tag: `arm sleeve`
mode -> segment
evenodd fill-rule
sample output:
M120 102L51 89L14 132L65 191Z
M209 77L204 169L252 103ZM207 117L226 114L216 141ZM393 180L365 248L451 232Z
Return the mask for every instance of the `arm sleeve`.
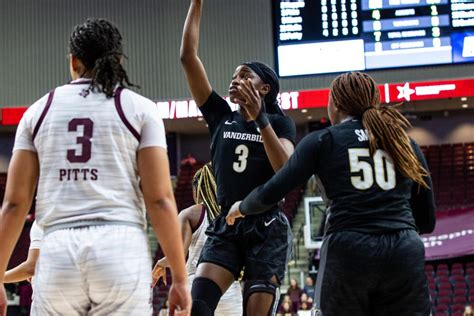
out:
M205 119L208 125L211 135L213 135L216 128L219 123L225 114L231 113L232 111L227 101L220 96L213 90L207 101L199 108Z
M433 188L431 177L427 175L424 179L428 185L428 189L414 182L412 188L412 192L410 202L416 224L419 230L420 234L431 233L434 229L436 221L435 214L435 206ZM425 170L429 172L429 170L424 156L418 145L413 140L411 144L417 157Z
M279 115L278 118L271 123L272 127L274 130L278 138L283 138L287 139L293 143L294 145L296 142L296 129L294 121L289 117L287 116L283 116Z
M151 147L161 147L167 149L165 129L164 127L163 120L159 116L158 107L151 101L144 109L141 115L141 136L140 141L139 150L144 148Z
M329 133L325 130L308 134L297 146L294 153L290 158L283 168L278 171L269 181L253 190L242 202L240 206L240 210L243 215L259 214L268 210L286 195L290 191L298 185L306 182L316 171L318 163L318 152L325 137L323 137Z
M43 238L43 232L41 228L37 225L36 221L34 221L30 231L30 244L29 249L40 249L41 247L42 242Z

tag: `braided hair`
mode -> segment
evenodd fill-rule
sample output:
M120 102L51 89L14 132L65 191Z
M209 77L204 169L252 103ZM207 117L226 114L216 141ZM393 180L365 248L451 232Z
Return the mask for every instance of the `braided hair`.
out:
M92 75L92 80L89 89L92 91L96 90L105 94L109 98L113 97L117 83L121 86L131 86L138 87L130 82L127 74L121 63L123 56L122 37L117 27L110 22L104 19L89 19L84 23L76 26L71 34L69 41L69 49L71 54L82 62L87 71L91 71Z
M197 170L193 178L192 182L192 186L196 194L196 199L200 200L204 203L209 222L217 217L221 212L219 204L217 201L217 187L212 168L211 163L207 163L201 168Z
M350 72L338 76L332 83L331 89L330 93L336 107L349 115L362 118L362 123L368 134L370 150L372 154L378 149L386 151L391 157L396 167L405 177L409 178L423 187L428 188L427 182L423 179L429 174L423 167L415 154L405 129L411 126L410 122L397 110L393 107L380 105L380 92L375 82L369 75L359 72Z
M255 61L250 62L246 62L242 64L248 67L254 71L258 75L262 81L270 86L270 90L265 96L264 100L266 113L273 114L278 114L284 116L284 113L281 109L277 97L280 90L279 80L277 75L273 69L267 65L261 62Z

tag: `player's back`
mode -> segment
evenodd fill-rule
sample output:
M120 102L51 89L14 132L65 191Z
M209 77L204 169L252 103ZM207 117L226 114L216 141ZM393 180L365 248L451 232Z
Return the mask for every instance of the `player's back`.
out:
M385 231L416 228L410 205L410 200L413 181L404 176L397 171L389 154L382 150L377 150L374 154L370 153L367 131L363 127L359 119L351 119L318 133L320 138L320 147L318 151L318 162L316 167L318 179L326 196L330 202L328 212L326 231L351 230L376 233Z
M90 81L77 81L57 88L30 107L24 118L24 133L31 133L32 142L40 163L40 175L36 203L38 222L43 227L55 226L63 224L70 226L79 225L85 221L114 221L145 225L145 211L143 199L139 184L137 164L137 152L140 146L140 134L145 116L156 111L156 105L149 100L127 89L118 89L114 98L106 98L105 94L88 90Z

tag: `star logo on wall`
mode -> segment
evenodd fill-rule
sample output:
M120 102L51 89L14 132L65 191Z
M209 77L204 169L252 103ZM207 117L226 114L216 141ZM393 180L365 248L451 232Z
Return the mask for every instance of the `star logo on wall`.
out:
M406 101L410 101L411 97L411 95L415 93L415 90L410 88L410 87L408 82L401 86L397 86L397 89L399 93L397 97L399 99L400 99L404 98Z

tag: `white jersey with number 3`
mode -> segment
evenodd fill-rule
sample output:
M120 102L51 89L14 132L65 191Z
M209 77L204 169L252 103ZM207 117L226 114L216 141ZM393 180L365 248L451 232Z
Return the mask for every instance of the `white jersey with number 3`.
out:
M137 163L137 152L142 148L154 146L166 148L165 130L155 103L127 89L117 88L114 98L106 98L104 93L92 92L88 89L90 82L80 79L55 89L32 105L25 113L19 125L15 141L14 150L29 150L37 153L40 165L40 174L36 202L36 213L39 226L45 228L70 224L74 227L75 223L95 221L123 222L145 226L145 208L139 182Z

